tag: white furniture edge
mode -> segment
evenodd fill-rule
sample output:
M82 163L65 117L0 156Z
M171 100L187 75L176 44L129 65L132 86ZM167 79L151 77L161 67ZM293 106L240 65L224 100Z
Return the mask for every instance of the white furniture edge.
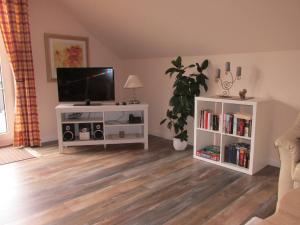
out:
M195 97L195 109L194 116L195 114L194 125L194 145L193 156L194 158L237 171L252 175L259 171L267 165L267 151L269 146L267 146L265 138L270 128L268 125L270 120L269 101L264 99L254 98L246 100L242 100L224 99L216 97ZM253 107L252 112L252 127L251 138L237 136L223 133L223 119L222 117L219 131L215 131L203 129L198 127L198 101L203 101L221 104L221 114L223 118L224 112L224 104L231 104L251 106ZM201 157L196 155L197 147L197 136L198 130L205 132L209 132L215 135L220 135L220 149L223 145L223 136L229 136L242 139L250 140L250 153L249 168L245 168L229 163L223 161L224 154L223 153L224 149L221 149L220 154L220 161L215 161ZM261 124L257 127L257 123ZM257 113L259 115L257 118Z
M144 143L144 149L148 149L148 104L140 104L118 105L111 105L113 104L105 105L76 106L72 104L59 104L56 108L57 128L58 132L58 136L59 152L63 153L63 147L73 146L96 145L104 145L105 149L107 144L114 144L137 143ZM104 140L85 140L63 141L62 124L71 123L92 123L94 122L103 122L104 136ZM143 124L107 124L105 118L105 113L112 112L122 112L126 112L143 111ZM130 138L108 139L106 138L105 129L107 127L111 127L113 126L138 126L143 127L143 137ZM72 113L75 112L102 112L104 117L100 120L83 119L77 120L62 121L61 113Z

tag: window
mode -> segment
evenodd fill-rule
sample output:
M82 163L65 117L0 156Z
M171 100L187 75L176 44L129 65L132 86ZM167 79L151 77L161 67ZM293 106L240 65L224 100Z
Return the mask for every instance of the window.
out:
M5 108L4 93L4 89L2 76L1 71L2 71L0 67L0 134L6 133L7 131L7 126L6 117Z

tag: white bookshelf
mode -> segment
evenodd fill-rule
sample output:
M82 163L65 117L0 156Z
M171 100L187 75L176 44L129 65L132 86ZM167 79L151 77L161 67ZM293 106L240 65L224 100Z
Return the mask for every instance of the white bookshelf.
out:
M200 160L241 172L252 175L268 165L268 149L270 148L268 140L270 129L270 116L271 111L270 102L258 99L240 100L225 99L213 97L195 97L195 109L194 132L194 148L193 157ZM241 136L225 133L223 127L223 115L226 113L242 113L251 115L252 119L252 124L251 137L245 136ZM224 161L225 153L225 145L236 143L242 143L240 142L250 144L250 156L248 168L245 168L232 163L226 162ZM213 113L221 116L218 131L200 128L200 111L210 109ZM196 155L196 151L208 145L215 145L220 146L220 160L216 161L198 156Z
M144 143L144 148L148 150L148 104L117 105L111 104L102 105L80 106L75 106L72 104L61 104L56 107L56 111L58 135L59 151L63 152L64 147L74 146L95 145L104 145L105 148L107 144ZM80 124L91 124L91 136L89 140L80 140L78 136ZM63 125L67 125L69 124L73 124L75 128L74 133L76 139L69 141L64 141L63 135L64 135ZM94 139L92 134L94 133L93 126L94 123L101 123L103 126L103 139ZM129 123L129 114L133 114L135 116L139 116L143 119L141 123ZM69 118L72 113L78 113L82 115L78 118ZM120 131L124 131L124 138L119 135Z

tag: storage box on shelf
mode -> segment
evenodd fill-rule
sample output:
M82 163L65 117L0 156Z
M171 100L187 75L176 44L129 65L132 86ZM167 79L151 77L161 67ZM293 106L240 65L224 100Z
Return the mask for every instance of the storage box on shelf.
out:
M94 145L104 145L105 148L107 144L138 143L144 143L144 148L148 149L148 104L126 105L112 105L90 106L76 106L69 104L61 104L56 107L58 133L59 149L61 153L64 147L71 146Z
M195 113L194 136L194 158L195 158L245 173L252 175L267 165L268 161L268 151L269 145L267 137L270 127L270 105L268 101L253 99L244 101L227 99L200 97L195 97Z

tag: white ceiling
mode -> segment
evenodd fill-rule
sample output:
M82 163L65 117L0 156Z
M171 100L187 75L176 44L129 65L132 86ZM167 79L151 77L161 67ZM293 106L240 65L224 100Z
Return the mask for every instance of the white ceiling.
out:
M71 13L97 38L121 58L140 58L185 55L199 55L267 51L300 49L300 0L172 0L57 0L67 10Z

